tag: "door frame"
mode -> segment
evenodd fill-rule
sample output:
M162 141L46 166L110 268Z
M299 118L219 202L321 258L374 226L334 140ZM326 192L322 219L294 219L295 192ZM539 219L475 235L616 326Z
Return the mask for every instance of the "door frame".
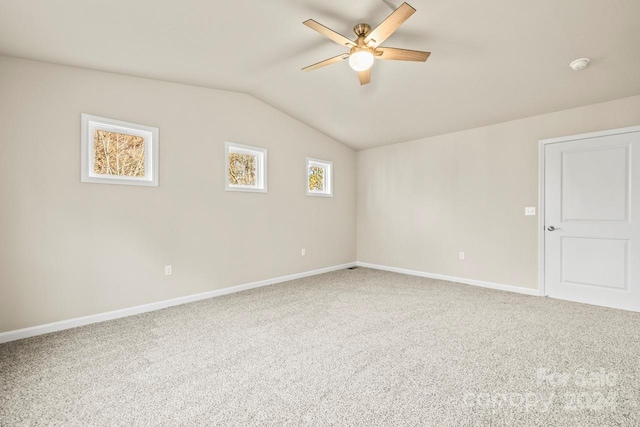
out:
M548 144L552 144L615 135L638 132L640 132L640 126L632 126L607 130L566 136L562 137L539 140L538 173L538 265L538 278L539 292L540 296L547 296L545 281L545 206L545 148Z

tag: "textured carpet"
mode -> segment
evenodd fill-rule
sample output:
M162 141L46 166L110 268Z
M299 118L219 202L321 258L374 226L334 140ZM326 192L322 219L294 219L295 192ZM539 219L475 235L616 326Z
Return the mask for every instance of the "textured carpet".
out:
M458 284L360 268L335 272L144 314L0 345L0 426L29 425L111 426L120 425L367 425L498 426L640 426L640 314L472 287Z

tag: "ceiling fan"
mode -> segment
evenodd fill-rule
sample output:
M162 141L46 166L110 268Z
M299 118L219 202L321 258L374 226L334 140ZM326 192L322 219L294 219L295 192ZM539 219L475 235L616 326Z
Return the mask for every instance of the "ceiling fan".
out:
M350 49L349 53L345 53L325 60L301 69L305 71L311 71L349 58L349 65L357 72L361 86L371 82L371 67L375 59L425 62L430 57L430 52L419 51L379 46L392 34L417 10L405 2L372 31L370 25L365 23L357 24L353 29L357 39L353 41L312 19L306 20L303 24L316 31L335 42Z

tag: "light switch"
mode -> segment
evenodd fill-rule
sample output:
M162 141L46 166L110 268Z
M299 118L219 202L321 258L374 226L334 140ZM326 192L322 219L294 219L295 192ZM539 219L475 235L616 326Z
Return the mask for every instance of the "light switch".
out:
M536 208L534 207L525 207L525 215L530 216L535 216L536 214Z

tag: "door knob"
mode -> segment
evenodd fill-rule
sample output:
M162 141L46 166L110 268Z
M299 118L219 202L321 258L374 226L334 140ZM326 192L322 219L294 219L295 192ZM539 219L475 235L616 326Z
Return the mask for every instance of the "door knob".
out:
M549 231L553 231L557 230L554 226L550 226L546 229Z

